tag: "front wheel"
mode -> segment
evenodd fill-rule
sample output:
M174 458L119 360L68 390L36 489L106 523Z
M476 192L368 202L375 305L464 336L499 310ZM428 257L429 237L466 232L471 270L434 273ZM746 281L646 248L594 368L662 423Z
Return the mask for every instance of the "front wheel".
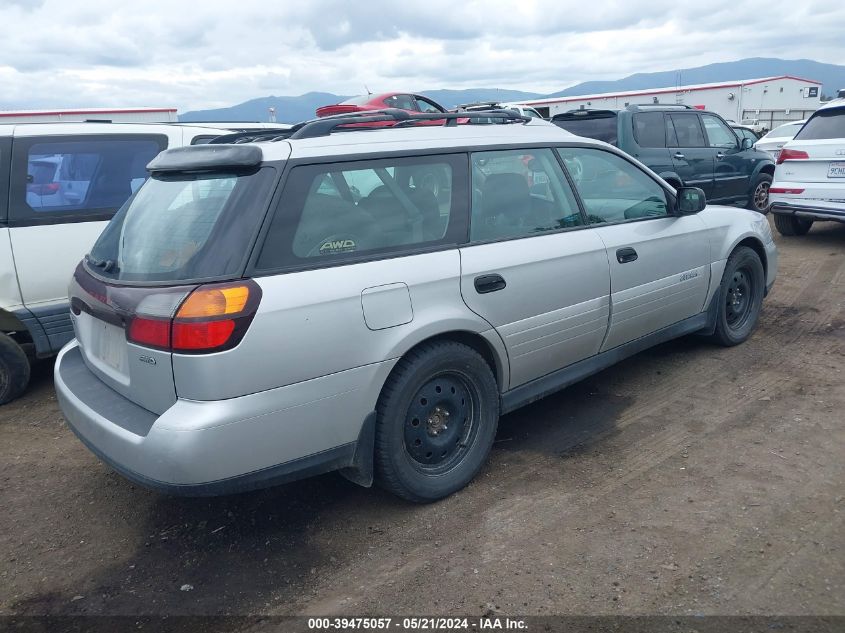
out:
M764 173L760 173L756 178L750 191L747 203L747 208L763 213L767 213L769 201L769 190L773 179L771 175Z
M774 221L776 228L781 235L786 236L802 236L807 234L813 223L812 219L799 218L793 215L774 214Z
M719 292L717 321L713 339L722 346L738 345L748 339L755 328L760 314L765 284L765 273L759 256L752 248L742 246L736 249L729 257L723 274Z
M419 503L430 502L445 497L467 485L481 468L489 453L495 436L499 413L499 392L493 373L484 358L472 348L456 342L444 341L421 345L399 361L387 381L378 402L375 453L376 474L379 485L402 498Z

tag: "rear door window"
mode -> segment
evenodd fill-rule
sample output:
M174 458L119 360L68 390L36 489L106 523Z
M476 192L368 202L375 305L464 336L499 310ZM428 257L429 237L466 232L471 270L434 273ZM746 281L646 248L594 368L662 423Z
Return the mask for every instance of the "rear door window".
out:
M343 261L382 256L466 241L466 215L467 179L465 154L298 166L292 169L256 263L260 271L296 266L321 266Z
M704 134L697 114L689 113L674 113L667 115L673 125L674 137L671 139L676 143L672 146L681 147L705 147L706 145Z
M795 137L796 140L845 139L845 107L838 107L819 111L811 117L801 129Z
M10 219L17 223L47 223L109 219L144 182L148 176L145 165L168 145L165 135L92 136L50 137L16 139L12 168L10 199Z
M633 119L634 131L635 139L640 147L653 148L666 148L666 126L664 120L664 116L662 112L645 112L634 114Z

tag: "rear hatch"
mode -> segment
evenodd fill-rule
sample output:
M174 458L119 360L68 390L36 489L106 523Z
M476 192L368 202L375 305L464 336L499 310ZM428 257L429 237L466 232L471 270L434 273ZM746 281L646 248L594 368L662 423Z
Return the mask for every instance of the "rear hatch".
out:
M553 116L551 120L554 124L578 136L600 140L616 146L618 139L618 112L611 110L588 110L577 110Z
M778 180L799 183L845 184L845 105L817 111L807 122L793 140L784 145L778 158Z
M275 177L274 167L259 167L261 152L253 165L205 165L196 160L197 151L213 152L228 146L197 146L184 153L189 169L178 171L179 160L171 161L170 168L155 173L118 212L74 274L69 291L75 331L87 367L107 385L140 406L160 415L177 400L171 353L208 353L230 348L239 341L261 294L254 282L241 280L251 248L267 208ZM257 147L236 146L248 152Z

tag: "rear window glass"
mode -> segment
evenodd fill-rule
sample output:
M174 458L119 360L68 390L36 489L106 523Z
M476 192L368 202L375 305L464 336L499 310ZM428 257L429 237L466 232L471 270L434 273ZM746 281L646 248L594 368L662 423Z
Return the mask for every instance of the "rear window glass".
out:
M24 155L17 156L12 179L14 217L40 219L94 215L110 217L147 179L146 165L167 145L165 136L113 139L92 136L82 139L27 143Z
M250 244L264 215L275 169L266 167L250 175L227 173L156 177L147 182L115 216L96 243L87 259L88 265L96 274L110 279L132 281L183 281L226 276L238 273L244 264Z
M596 139L612 144L617 144L617 115L609 115L607 116L592 117L586 116L576 116L558 119L558 118L553 119L553 123L562 128L578 136Z
M661 148L666 147L666 139L664 117L662 112L634 113L633 120L635 138L640 147L655 148Z
M845 107L839 107L820 111L814 114L795 137L796 140L837 139L845 138Z
M351 97L339 103L345 105L360 105L367 104L372 99L372 95L362 95Z
M467 222L455 209L466 197L466 158L454 156L407 158L298 167L292 170L283 194L282 201L271 224L256 266L263 270L295 265L319 265L337 260L393 252L451 241Z

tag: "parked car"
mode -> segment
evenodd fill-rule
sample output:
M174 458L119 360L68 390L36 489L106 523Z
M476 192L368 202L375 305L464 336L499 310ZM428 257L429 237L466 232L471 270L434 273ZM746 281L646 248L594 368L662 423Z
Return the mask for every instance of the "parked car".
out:
M768 154L752 149L751 140L740 140L728 124L717 114L683 106L657 104L653 105L631 105L621 110L575 110L552 117L553 123L575 134L608 142L627 152L651 168L674 187L693 186L701 188L709 201L727 204L741 203L750 209L764 213L768 207L768 191L774 171L774 163Z
M467 111L479 111L495 109L504 109L513 111L522 116L526 116L531 118L544 119L535 109L527 105L510 102L503 102L490 101L486 102L478 102L460 105L454 110L458 112Z
M774 182L771 189L771 209L776 227L782 235L790 236L805 235L815 221L832 221L845 222L845 99L837 99L824 104L811 116L793 139L785 143L778 158Z
M776 162L777 161L780 151L784 144L793 138L801 128L805 124L806 120L800 120L781 125L773 129L760 138L754 145L755 149L768 152Z
M428 98L421 95L405 93L385 93L374 95L370 94L357 96L347 99L338 104L323 106L316 110L316 116L322 117L340 114L344 114L382 110L386 108L393 108L415 113L431 113L446 112L445 108Z
M482 135L471 125L356 128L334 135L331 130L357 118L304 123L273 142L210 145L165 151L149 165L153 175L111 223L73 274L70 296L76 339L62 350L54 368L58 400L69 425L93 452L132 481L173 493L206 495L248 489L336 469L363 486L374 482L409 501L430 502L461 489L477 474L491 449L500 415L545 396L650 346L689 333L704 333L726 347L744 342L755 328L764 296L776 278L777 254L766 217L749 211L707 205L700 188L674 188L623 151L511 113L506 124L488 126ZM439 201L424 183L432 168L449 174L450 195ZM467 112L413 116L418 121L475 116Z
M73 337L67 299L67 281L80 257L88 251L112 215L147 178L146 164L163 149L187 144L220 134L209 129L163 124L59 123L0 125L0 263L0 405L23 393L29 380L31 359L51 356Z
M744 125L731 122L726 120L737 136L741 141L747 138L754 144L759 140L759 136L751 127Z

